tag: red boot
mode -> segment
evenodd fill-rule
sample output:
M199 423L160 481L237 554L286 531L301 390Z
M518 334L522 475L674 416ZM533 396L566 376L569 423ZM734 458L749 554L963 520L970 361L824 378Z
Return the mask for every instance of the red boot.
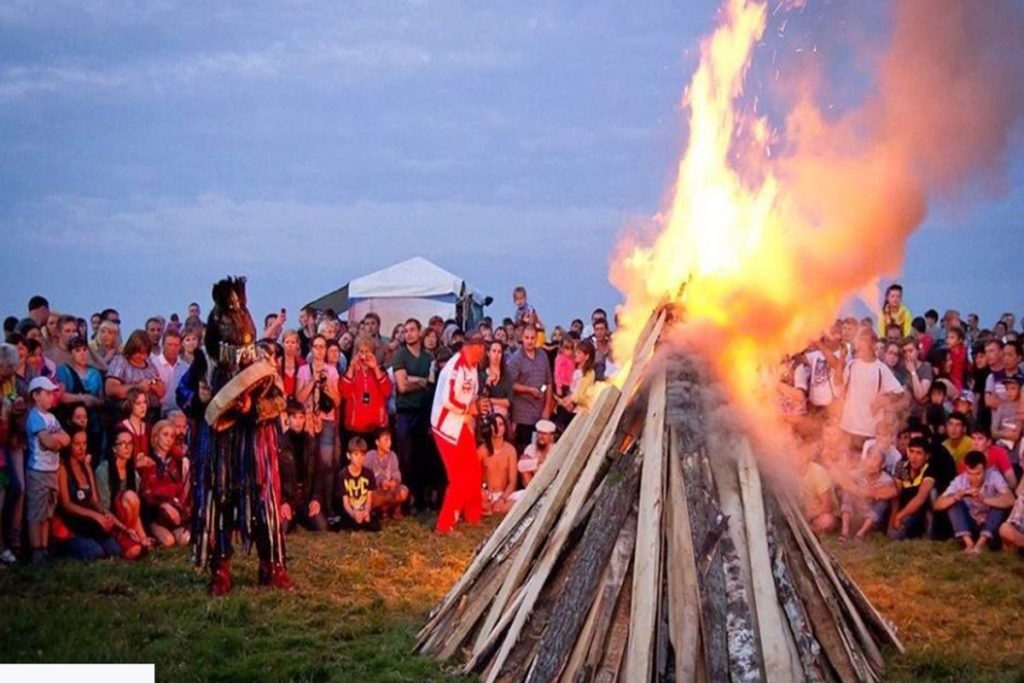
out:
M260 561L258 577L260 585L274 588L279 590L290 591L295 590L295 585L283 564L274 563L262 560Z
M217 598L226 596L232 589L231 567L229 558L215 559L211 561L211 579L209 587L210 596Z

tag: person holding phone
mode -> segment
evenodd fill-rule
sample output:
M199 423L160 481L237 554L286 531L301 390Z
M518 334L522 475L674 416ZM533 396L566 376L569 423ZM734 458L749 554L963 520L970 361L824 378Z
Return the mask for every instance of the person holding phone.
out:
M372 338L365 336L359 338L355 344L355 353L351 364L340 382L340 391L343 402L343 424L346 435L346 442L355 436L359 436L369 443L375 439L377 432L388 427L387 403L392 389L392 383L387 373L380 365L376 353L376 345Z

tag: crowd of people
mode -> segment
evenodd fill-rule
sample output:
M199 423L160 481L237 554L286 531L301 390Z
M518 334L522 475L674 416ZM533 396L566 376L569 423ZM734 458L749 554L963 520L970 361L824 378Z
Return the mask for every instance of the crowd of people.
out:
M522 287L515 290L515 314L498 322L486 317L467 331L451 319L407 320L383 336L380 317L371 311L358 321L344 321L332 310L302 309L295 329L286 329L286 310L266 316L257 345L261 358L273 364L279 405L274 465L280 484L269 507L282 532L371 531L406 515L437 515L436 532L449 534L459 522L478 523L483 515L507 512L551 451L555 439L575 415L587 410L605 378L614 373L607 313L595 310L587 331L582 320L547 331ZM222 479L197 473L205 436L202 427L215 392L207 357L219 353L210 336L222 329L221 313L203 320L199 303L190 304L186 318L155 316L123 338L119 313L113 307L85 319L51 310L47 299L37 295L28 303L28 317L5 320L6 343L0 346L0 512L0 563L45 565L56 554L88 561L108 557L136 559L160 547L187 546L209 530L211 492ZM219 544L231 548L230 538L202 543L217 556ZM226 578L216 592L231 589Z
M903 303L903 288L897 283L889 286L879 319L842 319L800 353L784 358L777 389L779 411L804 446L797 449L802 499L806 516L817 533L837 533L840 541L859 540L875 532L896 540L925 537L936 540L955 539L964 552L974 555L988 548L1024 549L1024 488L1021 484L1024 412L1021 344L1013 313L1006 313L990 328L982 328L975 314L962 320L958 311L928 311L915 318Z
M220 383L210 382L206 354L217 355L210 319L202 320L200 304L190 303L186 318L154 316L125 336L116 308L94 313L89 320L53 310L41 295L30 299L26 318L8 317L0 353L0 512L0 564L46 565L56 553L88 561L110 556L134 560L158 548L193 545L193 555L213 550L213 562L230 557L231 530L265 539L268 582L292 587L283 569L283 544L240 519L250 503L260 508L263 522L282 532L374 531L406 515L436 515L437 534L507 511L529 485L571 419L589 409L604 383L618 371L611 347L612 322L602 308L565 326L546 327L521 286L513 292L514 313L501 321L485 318L468 329L440 317L405 320L384 336L377 313L347 322L330 310L301 309L295 328L288 328L285 309L266 316L254 347L270 365L278 410L261 414L274 430L250 431L253 446L229 446L259 451L255 459L208 463L200 453L227 449L201 428ZM1007 313L990 329L982 329L976 316L961 320L957 311L913 317L902 302L902 288L891 286L879 319L842 319L804 350L783 360L777 387L779 415L801 444L797 465L805 514L816 532L854 541L874 533L903 538L956 539L965 551L1024 547L1024 488L1021 483L1023 357L1013 315ZM236 467L272 467L275 483L247 503L216 506L215 499L251 480ZM211 586L216 595L231 589L229 577ZM237 528L212 519L232 514Z

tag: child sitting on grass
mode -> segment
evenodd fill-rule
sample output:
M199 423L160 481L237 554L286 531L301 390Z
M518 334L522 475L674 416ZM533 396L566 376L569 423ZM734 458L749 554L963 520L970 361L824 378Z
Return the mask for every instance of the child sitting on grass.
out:
M850 532L852 524L859 524L855 536L856 540L862 540L873 530L886 528L891 502L899 494L893 477L885 471L883 455L878 445L873 445L868 448L866 455L858 467L847 476L839 467L834 472L834 477L841 489L841 523L840 542L850 539Z
M347 453L349 464L341 473L339 480L339 497L343 502L343 511L340 518L340 528L355 531L367 531L376 532L380 531L380 522L373 510L373 501L376 484L373 472L364 467L368 446L362 437L354 437L349 441Z
M366 456L365 467L373 473L376 485L373 495L373 507L383 515L389 515L395 519L402 519L402 506L408 500L409 494L408 488L402 484L402 477L397 456L392 450L392 437L387 429L379 431L375 439L375 450L371 450Z

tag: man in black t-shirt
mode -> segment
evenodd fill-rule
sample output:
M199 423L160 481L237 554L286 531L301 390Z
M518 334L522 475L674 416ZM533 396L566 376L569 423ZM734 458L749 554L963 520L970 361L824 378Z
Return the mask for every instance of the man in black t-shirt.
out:
M433 359L432 353L423 348L421 340L421 326L418 320L410 319L404 325L405 342L395 353L392 360L396 389L395 451L399 461L399 467L418 509L422 510L426 508L431 497L431 489L438 487L441 469L439 460L432 448L432 441L429 431L429 416L432 400L429 377Z

